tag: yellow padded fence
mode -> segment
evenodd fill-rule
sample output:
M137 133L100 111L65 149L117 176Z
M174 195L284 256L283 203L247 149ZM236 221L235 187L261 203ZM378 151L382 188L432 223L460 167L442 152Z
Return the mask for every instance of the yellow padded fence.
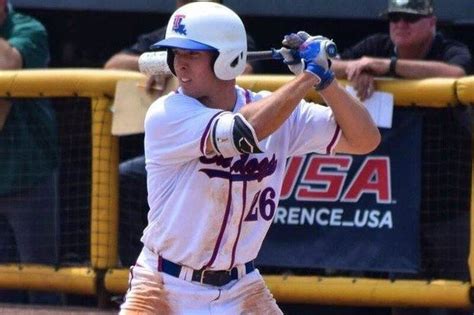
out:
M457 92L458 98L461 103L465 105L474 105L474 76L470 76L465 78L459 79L457 83ZM471 181L471 226L470 245L469 263L471 278L473 277L474 273L474 233L472 233L474 225L474 216L472 215L474 207L474 198L472 198L474 195L474 166L473 168L471 177L472 183Z
M92 147L92 190L91 207L92 211L91 216L91 262L93 267L99 269L105 269L115 265L117 260L118 193L118 139L110 135L112 120L112 114L110 110L111 104L111 100L106 98L92 98Z
M457 281L438 280L429 282L425 281L418 281L400 280L394 281L377 279L351 278L336 277L298 276L264 275L265 281L276 300L283 303L324 304L355 306L380 306L437 307L467 308L470 304L469 297L470 284ZM105 286L108 291L119 294L126 292L127 288L128 270L122 269L114 269L108 271L105 277Z
M58 269L42 265L0 265L0 287L9 289L51 291L90 295L96 294L97 290L96 285L96 273L93 269L86 267L66 267Z
M108 96L113 97L115 90L116 82L121 79L134 79L139 80L145 77L141 74L129 71L113 70L108 71L93 69L51 69L46 70L38 70L2 71L0 77L0 96L15 97L58 97L79 96L83 97Z
M432 78L434 79L412 80L379 79L375 81L376 90L392 93L394 96L394 103L398 106L409 106L432 107L439 108L454 105L458 103L456 92L456 79L444 78ZM239 77L237 81L242 87L257 91L260 90L266 90L273 91L286 82L291 80L294 76L282 75L249 75ZM312 91L307 95L306 99L319 103L323 102L322 98L316 91ZM342 84L348 84L344 81L341 81Z
M473 105L474 103L474 76L469 76L471 77L466 77L458 80L457 83L457 96L460 102L465 105Z

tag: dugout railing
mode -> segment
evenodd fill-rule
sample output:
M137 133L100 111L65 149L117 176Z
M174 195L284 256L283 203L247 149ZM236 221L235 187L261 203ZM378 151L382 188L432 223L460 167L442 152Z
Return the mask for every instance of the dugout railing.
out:
M118 267L117 253L118 199L118 166L119 156L118 139L111 135L111 109L116 82L122 79L143 80L143 75L134 72L85 69L81 70L63 69L49 70L4 71L0 73L0 98L39 98L77 100L88 100L78 105L90 107L90 120L84 119L88 124L90 140L89 159L85 163L91 166L87 168L90 193L83 196L88 205L80 215L89 219L88 236L81 241L88 244L88 259L65 263L61 261L56 265L31 265L16 263L0 265L0 288L52 291L90 295L123 294L127 287L128 269ZM458 280L441 276L411 279L400 277L394 279L389 277L351 276L346 274L330 275L313 273L296 275L286 274L264 274L265 280L278 302L347 305L396 306L448 307L471 307L472 282L468 279ZM442 109L463 106L471 107L474 103L474 76L460 79L392 80L376 80L377 90L393 92L397 108L423 108ZM275 90L292 76L259 76L238 77L238 85L255 90ZM474 266L472 232L470 235L468 274L472 275ZM308 99L320 102L320 96L315 92L308 94ZM472 191L471 177L469 175L468 191ZM471 214L474 207L468 195ZM470 215L471 227L474 222Z

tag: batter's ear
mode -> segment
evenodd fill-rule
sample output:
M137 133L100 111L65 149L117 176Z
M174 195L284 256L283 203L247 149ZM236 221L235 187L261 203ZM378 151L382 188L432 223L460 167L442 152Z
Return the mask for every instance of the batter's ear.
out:
M174 61L175 55L172 49L170 48L168 48L167 51L167 63L170 70L175 77L176 75L174 67Z

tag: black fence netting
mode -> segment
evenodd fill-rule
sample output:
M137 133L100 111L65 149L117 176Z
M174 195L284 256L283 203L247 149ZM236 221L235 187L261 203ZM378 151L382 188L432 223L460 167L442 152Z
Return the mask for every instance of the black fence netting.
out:
M90 264L90 221L91 187L91 117L90 100L86 98L60 98L46 99L10 99L11 107L0 135L0 180L1 184L0 199L0 262L5 263L37 263L57 266Z

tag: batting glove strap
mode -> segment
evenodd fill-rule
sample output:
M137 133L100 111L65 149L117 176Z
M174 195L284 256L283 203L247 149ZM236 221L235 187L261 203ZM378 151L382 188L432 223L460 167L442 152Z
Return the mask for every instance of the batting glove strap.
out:
M306 71L316 76L320 79L320 81L316 86L315 84L315 89L318 91L325 89L326 87L330 85L335 78L335 76L334 72L330 69L326 69L323 67L317 64L313 63L308 63L305 70Z

